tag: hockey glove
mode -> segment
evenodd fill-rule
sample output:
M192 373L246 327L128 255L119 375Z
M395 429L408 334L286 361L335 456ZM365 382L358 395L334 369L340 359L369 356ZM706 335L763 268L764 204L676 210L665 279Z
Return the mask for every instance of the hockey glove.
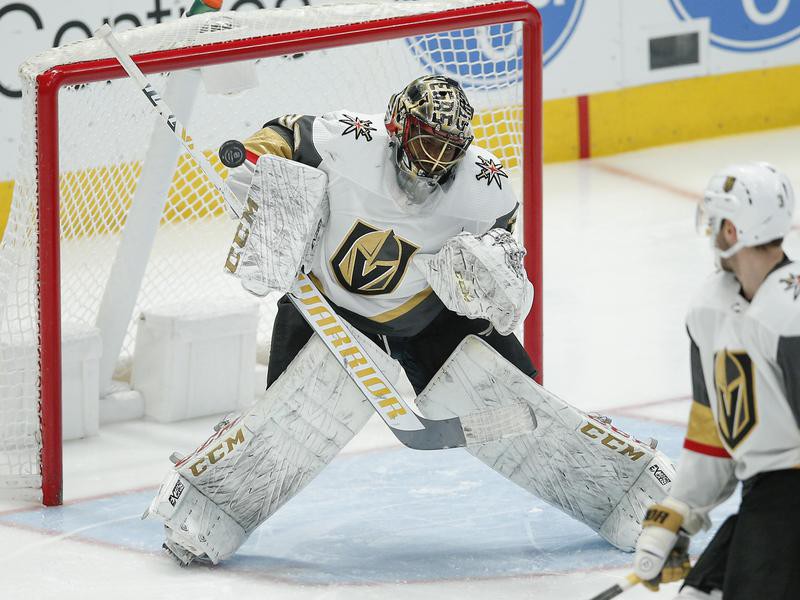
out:
M684 579L691 567L688 556L689 536L681 529L684 519L684 515L688 513L688 507L683 503L668 497L662 504L653 505L648 509L643 522L643 529L637 543L634 560L634 573L643 580L644 585L653 591L657 591L660 583L668 583Z
M525 251L507 230L496 228L482 235L463 232L445 242L439 252L434 255L416 254L412 261L422 271L431 287L448 310L471 319L487 319L501 335L509 335L525 319L532 305L534 292L533 287L527 278L523 263Z

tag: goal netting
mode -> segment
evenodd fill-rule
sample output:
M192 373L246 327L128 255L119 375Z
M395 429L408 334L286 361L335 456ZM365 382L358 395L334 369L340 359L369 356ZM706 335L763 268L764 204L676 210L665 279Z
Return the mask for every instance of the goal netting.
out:
M98 389L103 394L112 379L128 383L136 339L135 319L144 311L164 306L192 308L254 301L222 269L236 224L225 216L221 197L163 128L133 82L126 78L102 41L91 39L46 51L21 65L24 122L18 172L7 228L0 242L0 488L35 491L48 504L60 502L60 425L58 419L62 339L98 329L103 343ZM194 141L224 176L215 151L224 140L246 137L274 117L291 113L315 115L341 108L382 114L390 95L424 73L444 73L460 81L475 107L476 143L497 153L511 173L527 215L538 215L538 132L524 143L525 127L535 126L539 89L537 16L526 2L440 1L384 2L207 14L118 33L119 39L192 134ZM266 364L276 299L260 301L257 360ZM528 247L537 242L539 222L524 222ZM542 333L531 328L528 348L534 348ZM527 78L523 77L525 61L531 61Z

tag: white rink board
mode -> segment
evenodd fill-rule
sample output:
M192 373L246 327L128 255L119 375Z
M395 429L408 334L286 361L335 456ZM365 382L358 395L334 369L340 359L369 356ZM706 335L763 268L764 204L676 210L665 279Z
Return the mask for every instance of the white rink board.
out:
M731 0L725 3L696 0L665 0L659 3L636 0L531 0L541 12L544 25L544 99L574 96L669 80L800 63L800 2L778 2L772 11L751 0ZM76 0L66 3L43 0L28 0L0 8L0 37L4 47L0 62L0 182L14 179L20 131L21 106L16 68L25 59L53 45L82 39L106 20L120 30L177 19L190 0ZM654 70L649 67L649 41L653 38L696 32L700 37L698 63ZM484 59L497 61L499 77L503 77L503 62L518 53L519 38L500 46L477 38L476 45ZM224 0L225 9L250 10L259 7L291 8L309 4L320 4L322 0ZM456 63L415 62L416 68L443 71L464 66ZM327 94L330 88L325 81L326 69L320 69L320 81L310 82L309 94ZM304 112L296 103L266 110L271 114ZM368 64L376 57L355 51L353 65ZM331 98L331 109L352 105L352 98ZM383 101L373 106L358 106L360 112L383 112ZM343 3L351 0L330 0L324 3ZM369 68L370 73L385 70Z

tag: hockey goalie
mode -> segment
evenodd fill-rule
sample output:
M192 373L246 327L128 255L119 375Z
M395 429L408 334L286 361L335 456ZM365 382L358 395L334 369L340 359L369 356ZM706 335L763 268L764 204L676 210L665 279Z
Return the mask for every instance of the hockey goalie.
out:
M290 300L297 274L307 275L388 378L397 377L402 368L417 394L416 405L425 417L439 419L464 416L483 409L523 403L532 415L532 431L466 445L468 452L515 483L591 527L618 549L633 550L646 508L668 493L674 468L652 443L644 443L610 426L610 421L580 412L533 382L536 368L513 332L529 312L535 294L522 265L525 252L512 235L518 207L502 161L473 143L473 108L458 83L443 76L422 76L391 97L385 117L344 110L317 116L289 115L272 120L241 144L219 149L223 162L232 166L227 180L236 200L227 209L240 222L224 267L252 294L283 293L273 327L266 397L242 414L225 419L204 445L175 463L146 514L165 522L165 549L185 565L199 558L216 563L232 555L255 529L318 474L367 421L374 409L347 374L348 363L335 358Z

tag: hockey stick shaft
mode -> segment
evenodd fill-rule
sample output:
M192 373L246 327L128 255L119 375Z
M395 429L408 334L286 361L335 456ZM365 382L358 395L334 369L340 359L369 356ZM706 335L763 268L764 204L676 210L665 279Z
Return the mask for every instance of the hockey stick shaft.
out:
M413 411L371 357L366 349L352 333L347 322L336 313L308 276L300 272L288 297L330 351L343 366L350 377L398 439L407 447L423 450L441 449L474 445L532 432L536 425L530 409L526 404L516 404L478 411L463 416L437 420L424 418ZM514 422L511 426L497 427L497 422Z
M345 369L350 377L398 439L407 446L416 449L439 449L465 446L467 442L461 421L458 417L442 420L430 420L419 416L409 407L363 346L351 332L348 325L333 309L309 277L300 273L289 296L297 309Z
M112 28L106 23L95 31L94 35L104 41L112 51L126 72L135 82L150 104L154 111L160 115L167 127L171 129L182 146L206 175L211 183L223 196L231 207L237 204L233 202L232 193L221 177L202 153L197 151L192 138L185 127L177 118L166 102L148 80L121 44L113 32Z
M627 590L642 582L641 579L632 573L627 575L625 581L610 587L599 594L591 598L590 600L610 600L618 596Z

